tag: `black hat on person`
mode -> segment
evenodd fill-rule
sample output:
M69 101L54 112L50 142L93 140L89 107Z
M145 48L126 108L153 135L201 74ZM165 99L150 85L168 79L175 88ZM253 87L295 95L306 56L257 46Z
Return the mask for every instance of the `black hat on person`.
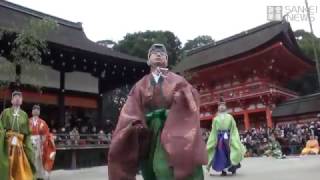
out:
M158 52L162 52L167 54L167 52L166 47L162 44L155 43L157 44L153 44L149 49L148 54L148 59L150 57L151 53L155 51Z
M40 110L40 105L37 104L33 105L33 106L32 110L36 109Z
M22 92L20 91L13 91L12 94L12 98L15 96L22 96Z
M220 96L218 104L221 105L225 104L224 105L227 103L225 102L223 96Z

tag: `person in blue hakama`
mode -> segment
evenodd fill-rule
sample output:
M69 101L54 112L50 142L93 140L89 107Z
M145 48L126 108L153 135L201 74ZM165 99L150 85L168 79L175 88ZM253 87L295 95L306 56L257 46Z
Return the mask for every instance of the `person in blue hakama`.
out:
M209 159L207 167L208 171L212 168L214 170L221 173L222 176L226 176L228 171L232 173L232 174L236 174L236 170L241 167L240 162L244 158L245 150L245 146L241 143L239 133L237 128L236 123L232 115L228 114L225 102L220 102L218 108L218 112L215 118L213 119L212 128L207 144L207 148L208 154Z

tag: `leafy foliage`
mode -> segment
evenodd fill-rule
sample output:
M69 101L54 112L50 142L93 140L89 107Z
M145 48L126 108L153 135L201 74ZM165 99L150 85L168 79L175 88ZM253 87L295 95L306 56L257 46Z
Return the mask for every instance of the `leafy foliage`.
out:
M147 59L147 53L152 44L157 43L161 43L165 45L168 53L169 59L169 66L171 66L175 64L179 61L179 59L181 52L181 43L178 37L174 35L175 34L169 31L147 31L145 32L139 32L128 34L125 36L123 40L119 41L117 45L115 45L114 49L124 53L128 54L142 58Z
M200 35L202 36L198 36L192 40L188 40L185 44L183 48L183 51L187 51L193 49L201 47L214 42L214 41L211 36L207 35Z

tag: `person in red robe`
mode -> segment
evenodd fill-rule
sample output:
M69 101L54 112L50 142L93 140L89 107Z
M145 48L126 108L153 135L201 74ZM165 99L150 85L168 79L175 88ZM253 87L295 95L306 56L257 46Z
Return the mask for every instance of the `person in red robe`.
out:
M150 74L145 75L141 80L136 83L129 93L128 98L121 111L116 128L113 134L108 156L108 172L110 180L134 180L139 168L141 169L144 180L170 179L181 180L204 180L202 165L207 164L208 159L205 144L201 134L199 116L199 94L184 78L172 72L167 69L168 61L168 54L163 44L155 44L151 46L148 55L148 64L150 67Z
M39 179L48 179L49 177L49 173L52 169L55 157L56 151L55 145L53 140L53 136L50 134L49 129L46 122L39 117L40 113L40 106L38 105L34 105L32 111L32 115L33 117L29 119L29 124L31 131L32 137L31 135L32 142L34 149L35 157L34 161L36 168L36 178Z

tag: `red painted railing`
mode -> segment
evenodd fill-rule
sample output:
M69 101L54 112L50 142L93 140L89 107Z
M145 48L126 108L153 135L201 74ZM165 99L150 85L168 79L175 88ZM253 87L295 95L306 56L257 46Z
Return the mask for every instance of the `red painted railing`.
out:
M202 93L200 91L200 99L201 105L216 104L219 100L221 96L223 96L225 101L227 102L234 101L241 99L252 98L257 97L268 94L278 96L280 95L290 97L296 97L299 95L298 94L292 91L277 85L267 82L261 81L257 81L259 82L253 82L244 84L237 86L224 89L214 90L212 90L211 94L210 92Z

